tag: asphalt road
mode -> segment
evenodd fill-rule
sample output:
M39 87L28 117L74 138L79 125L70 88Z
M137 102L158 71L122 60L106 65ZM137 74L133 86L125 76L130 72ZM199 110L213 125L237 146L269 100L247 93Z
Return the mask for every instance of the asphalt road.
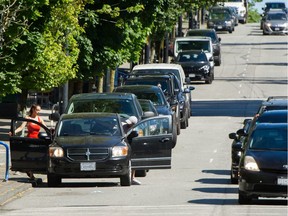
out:
M287 36L263 36L258 24L239 25L233 34L218 34L222 39L222 65L215 68L215 81L210 85L200 83L191 83L196 88L193 93L192 116L189 120L189 127L181 132L176 146L173 151L172 170L150 170L145 178L138 178L143 184L138 186L124 187L119 186L119 179L98 179L82 180L74 179L67 181L59 188L48 188L46 182L38 187L29 189L17 199L1 207L0 214L4 216L9 215L56 215L94 215L129 216L140 215L179 216L183 215L212 216L260 215L283 216L288 214L287 205L287 199L260 199L251 205L239 205L237 201L238 197L238 185L230 185L230 148L232 140L228 139L228 133L237 131L245 118L251 118L257 110L261 101L269 96L282 95L287 95Z

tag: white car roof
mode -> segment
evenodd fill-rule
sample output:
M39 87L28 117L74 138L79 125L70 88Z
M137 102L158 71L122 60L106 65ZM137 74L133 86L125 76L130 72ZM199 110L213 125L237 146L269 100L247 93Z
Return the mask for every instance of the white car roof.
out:
M140 69L149 69L153 68L158 69L178 69L182 70L182 66L177 64L165 63L154 63L150 64L145 64L135 65L133 68L133 70Z

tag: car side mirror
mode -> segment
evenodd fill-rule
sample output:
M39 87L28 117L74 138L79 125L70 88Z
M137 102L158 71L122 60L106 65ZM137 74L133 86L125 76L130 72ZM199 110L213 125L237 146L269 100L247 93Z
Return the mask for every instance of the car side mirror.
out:
M51 140L50 136L45 132L39 132L38 137L39 139L46 140Z
M138 132L136 131L131 131L131 133L129 133L129 135L127 137L128 142L131 143L133 138L138 137Z
M155 113L151 111L145 111L143 115L143 119L144 118L154 117L155 115Z
M243 128L238 130L236 131L238 132L236 132L238 136L247 136L247 132L246 134Z
M235 133L230 133L229 136L229 138L234 140L238 140L237 134Z
M232 149L238 151L242 151L242 143L241 142L237 142L232 144Z
M209 61L214 61L214 59L215 58L211 57L210 56Z
M189 90L191 91L195 90L195 87L191 86L189 86Z

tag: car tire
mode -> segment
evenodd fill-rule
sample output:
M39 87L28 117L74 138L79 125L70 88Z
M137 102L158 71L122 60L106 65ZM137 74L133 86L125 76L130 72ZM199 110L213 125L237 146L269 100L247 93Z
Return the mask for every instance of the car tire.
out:
M205 84L212 84L213 80L213 74L210 74L210 75L206 81L205 79Z
M123 186L131 186L131 180L132 182L131 177L132 173L131 168L131 159L129 162L128 168L128 172L124 175L120 177L120 185Z
M233 31L231 30L227 31L231 34Z
M187 126L186 121L187 117L185 117L183 122L181 122L181 129L186 129Z
M177 126L177 135L180 135L181 131L180 121L179 123L178 121Z
M238 203L241 204L250 204L252 200L252 197L248 196L243 192L242 193L239 189L238 191Z
M176 145L177 141L177 127L175 126L173 126L173 127L172 131L173 129L172 134L172 147L173 149Z
M54 174L48 173L47 175L47 179L48 187L56 187L60 185L62 180L61 177L58 176Z

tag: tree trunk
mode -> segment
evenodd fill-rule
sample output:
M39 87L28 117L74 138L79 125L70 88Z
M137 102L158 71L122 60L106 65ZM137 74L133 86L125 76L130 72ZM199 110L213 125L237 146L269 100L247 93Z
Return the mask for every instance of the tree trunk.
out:
M104 80L103 76L99 77L98 78L98 85L97 90L98 88L98 93L103 93L103 88Z
M112 70L111 68L110 75L110 92L113 92L114 88L115 76L115 70L114 69Z

